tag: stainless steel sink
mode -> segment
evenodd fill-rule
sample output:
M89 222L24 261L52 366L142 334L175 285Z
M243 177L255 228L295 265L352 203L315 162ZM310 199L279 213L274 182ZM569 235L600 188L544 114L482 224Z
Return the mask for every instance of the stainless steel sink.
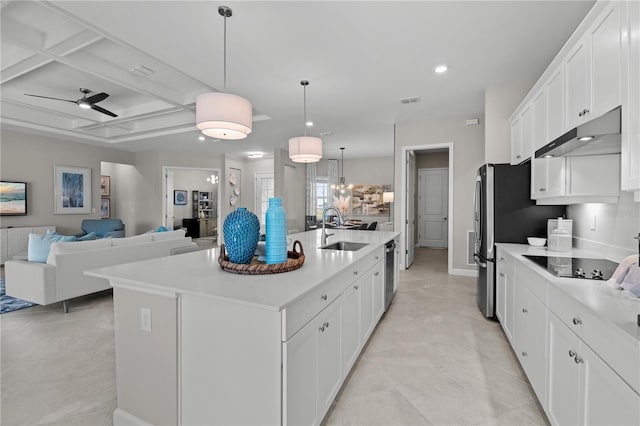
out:
M343 241L339 241L319 248L328 250L349 251L356 251L369 244L363 243Z

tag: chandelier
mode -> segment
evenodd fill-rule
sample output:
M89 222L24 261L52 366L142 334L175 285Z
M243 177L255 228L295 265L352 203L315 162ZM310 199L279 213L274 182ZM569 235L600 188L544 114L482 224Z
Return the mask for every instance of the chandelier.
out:
M341 174L339 178L339 183L336 185L332 185L332 189L334 189L338 191L342 194L344 194L346 190L350 190L353 188L353 184L345 184L346 180L344 176L344 153L345 147L340 147L342 159Z

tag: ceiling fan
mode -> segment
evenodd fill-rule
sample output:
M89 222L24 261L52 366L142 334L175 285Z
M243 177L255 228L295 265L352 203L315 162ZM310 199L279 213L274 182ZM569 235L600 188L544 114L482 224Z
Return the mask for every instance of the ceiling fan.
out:
M37 97L41 98L57 100L74 103L78 105L81 108L87 109L91 109L113 117L117 117L117 115L112 112L101 107L95 104L100 102L109 97L109 94L103 92L87 97L88 94L93 93L90 89L80 88L80 92L83 93L83 97L77 100L70 100L39 95L29 94L24 94L27 96Z

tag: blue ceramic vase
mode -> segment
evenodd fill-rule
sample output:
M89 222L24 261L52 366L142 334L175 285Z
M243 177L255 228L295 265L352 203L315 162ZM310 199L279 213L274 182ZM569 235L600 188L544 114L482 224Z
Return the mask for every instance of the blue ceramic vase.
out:
M238 264L246 264L250 263L254 255L259 237L260 224L256 215L242 206L231 213L225 218L223 226L224 243L230 262Z

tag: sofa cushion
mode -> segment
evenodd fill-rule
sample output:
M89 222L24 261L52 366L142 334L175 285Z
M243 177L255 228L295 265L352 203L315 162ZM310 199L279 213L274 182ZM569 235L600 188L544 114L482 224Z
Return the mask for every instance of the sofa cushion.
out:
M67 242L56 242L52 244L48 257L46 259L46 263L52 265L56 265L55 258L57 254L62 254L78 252L80 251L97 249L111 247L113 239L101 239L99 240Z
M70 242L75 241L75 236L63 236L56 233L47 231L45 235L29 233L29 237L27 259L28 261L33 262L46 263L50 250L51 243L62 241Z
M184 238L186 233L184 229L178 229L180 230L151 233L152 241L158 241L171 240L175 239Z
M96 240L97 238L97 236L95 232L91 232L89 233L84 235L80 237L76 237L76 241L85 241Z
M143 235L114 239L111 240L113 246L118 246L138 244L146 243L152 241L152 236L148 234L143 234Z
M98 238L102 238L106 236L113 235L115 231L123 231L119 233L118 232L118 236L124 236L124 225L120 219L84 219L81 224L81 230L87 233L95 232Z

